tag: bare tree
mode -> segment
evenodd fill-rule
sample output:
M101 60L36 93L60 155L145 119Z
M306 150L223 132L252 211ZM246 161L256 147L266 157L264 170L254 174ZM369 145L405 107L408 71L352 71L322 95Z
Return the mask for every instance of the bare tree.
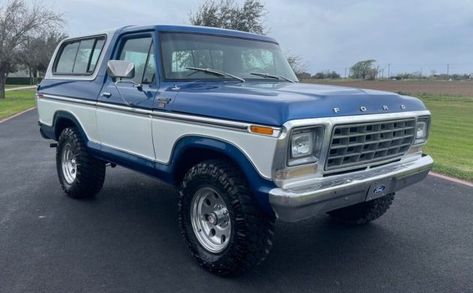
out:
M34 37L28 37L24 43L20 48L19 55L19 61L28 71L30 78L30 84L35 84L40 74L44 74L53 53L59 42L67 37L67 35L61 32L55 30L51 30Z
M206 0L199 8L197 12L190 14L189 19L190 23L194 25L206 26L224 28L256 33L260 34L264 34L264 28L263 17L265 13L263 4L258 0L246 0L240 8L233 0Z
M289 64L293 70L296 75L304 74L307 69L307 67L305 63L303 62L301 57L294 55L289 55L287 58L287 60Z
M24 0L8 0L0 9L0 99L5 98L5 85L8 74L14 69L19 59L20 49L31 37L49 30L56 28L58 24L62 22L61 15L49 9L37 5L33 6L27 6Z

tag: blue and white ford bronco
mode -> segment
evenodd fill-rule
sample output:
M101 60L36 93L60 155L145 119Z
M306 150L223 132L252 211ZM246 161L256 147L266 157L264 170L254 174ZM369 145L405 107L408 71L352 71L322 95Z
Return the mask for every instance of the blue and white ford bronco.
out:
M336 220L351 224L365 224L383 215L392 203L395 191L424 179L433 163L430 156L423 154L422 147L427 141L430 124L430 113L421 101L415 98L386 92L320 85L299 83L275 40L265 36L236 31L202 27L157 25L153 26L129 26L113 31L64 40L56 49L44 79L38 87L37 92L40 132L44 138L55 140L57 169L60 184L67 195L73 198L93 197L102 189L106 167L119 165L151 175L178 187L178 218L180 229L191 252L201 266L216 274L225 275L241 272L258 264L268 255L272 244L273 227L276 219L294 222L325 212Z

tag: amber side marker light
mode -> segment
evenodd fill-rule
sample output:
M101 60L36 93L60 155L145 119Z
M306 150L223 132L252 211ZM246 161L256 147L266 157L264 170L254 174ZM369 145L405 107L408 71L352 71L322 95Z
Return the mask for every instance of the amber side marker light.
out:
M274 131L274 129L270 127L260 126L255 125L251 125L249 129L251 131L249 132L265 135L273 135Z

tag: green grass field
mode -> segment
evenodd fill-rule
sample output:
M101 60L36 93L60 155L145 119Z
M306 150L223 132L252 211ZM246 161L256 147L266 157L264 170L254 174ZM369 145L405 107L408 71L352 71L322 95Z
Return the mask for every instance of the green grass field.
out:
M0 120L32 107L35 105L34 97L35 89L27 89L29 90L24 90L6 91L6 99L0 99Z
M434 171L469 181L473 181L473 97L456 97L424 95L420 97L432 113L432 123L429 141L424 150L434 158Z

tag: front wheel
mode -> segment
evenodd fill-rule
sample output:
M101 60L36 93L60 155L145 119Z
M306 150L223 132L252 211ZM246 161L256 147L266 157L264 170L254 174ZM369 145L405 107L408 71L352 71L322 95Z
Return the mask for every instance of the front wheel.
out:
M59 180L62 188L67 195L73 198L87 198L92 197L102 189L105 176L105 163L93 157L88 153L85 145L77 129L72 128L65 128L61 133L59 137L56 155L56 163Z
M191 168L186 174L180 187L179 192L178 213L180 229L192 254L201 266L213 273L220 275L228 275L242 272L262 262L271 251L274 220L262 213L253 199L241 173L227 162L214 160L200 163Z

